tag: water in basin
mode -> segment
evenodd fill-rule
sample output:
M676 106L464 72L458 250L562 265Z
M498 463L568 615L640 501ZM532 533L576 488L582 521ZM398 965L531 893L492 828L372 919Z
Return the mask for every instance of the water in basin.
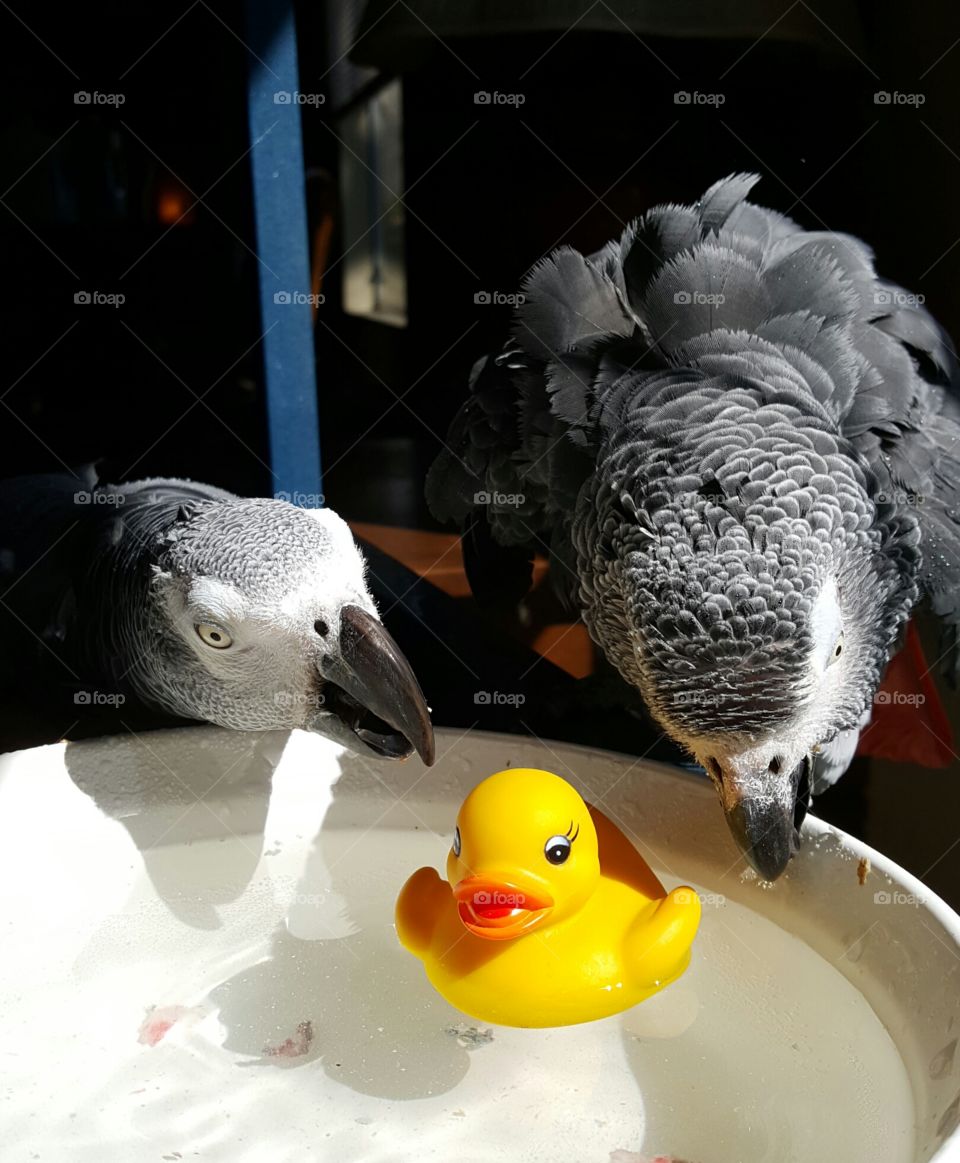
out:
M914 1157L912 1090L900 1055L871 1007L834 966L765 917L705 890L704 921L689 972L666 992L620 1017L564 1030L528 1031L484 1026L456 1012L430 989L419 963L398 945L392 924L393 899L408 873L425 863L442 867L448 839L423 825L422 813L387 799L374 827L342 827L303 779L277 787L261 832L252 829L242 807L196 802L157 823L147 845L142 830L151 813L110 820L73 784L45 836L12 829L2 864L4 952L0 967L6 1026L0 1058L7 1160L275 1160L571 1160L628 1163L662 1154L697 1163L788 1163L824 1159L856 1163L909 1163ZM42 811L49 791L21 786L17 809ZM0 810L16 783L0 784ZM350 802L339 801L339 815L350 818ZM679 879L657 868L668 888Z

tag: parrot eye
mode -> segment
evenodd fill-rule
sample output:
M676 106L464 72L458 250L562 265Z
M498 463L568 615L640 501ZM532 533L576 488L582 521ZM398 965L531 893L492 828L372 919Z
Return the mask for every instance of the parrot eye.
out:
M206 622L200 622L195 627L197 634L205 644L215 649L226 649L232 645L232 638L226 630L214 623Z
M828 660L828 666L837 661L841 656L843 652L844 642L842 633L841 632L835 643L829 659Z
M461 851L461 836L458 826L454 833L452 845L452 849L455 856L459 858Z

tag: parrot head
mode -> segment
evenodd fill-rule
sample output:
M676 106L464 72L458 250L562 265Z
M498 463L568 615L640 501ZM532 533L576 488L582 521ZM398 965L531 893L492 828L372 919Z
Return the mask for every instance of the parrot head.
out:
M428 708L409 663L381 623L365 580L365 564L346 523L329 509L306 510L278 500L237 500L183 505L173 526L164 533L152 567L149 596L139 629L146 641L129 676L143 698L173 713L243 730L302 728L329 737L353 751L378 758L403 759L416 750L427 765L434 761L434 742Z
M811 800L816 752L843 730L856 726L881 676L878 666L885 645L862 601L865 591L837 573L831 554L799 554L794 567L755 558L737 562L712 560L653 582L662 598L658 616L638 619L637 647L643 676L639 684L653 713L668 732L704 767L714 782L734 838L754 869L766 879L776 879L796 850L799 829Z
M831 460L829 476L794 450L791 460L758 450L752 472L766 481L764 488L721 486L705 472L694 491L658 488L655 503L644 510L627 497L609 508L621 517L600 522L610 540L598 558L605 566L588 589L587 623L625 679L638 688L655 719L708 772L716 787L732 833L748 862L766 880L780 876L797 847L800 828L814 789L818 753L845 731L860 727L911 604L904 601L905 573L869 494L869 483L854 464Z

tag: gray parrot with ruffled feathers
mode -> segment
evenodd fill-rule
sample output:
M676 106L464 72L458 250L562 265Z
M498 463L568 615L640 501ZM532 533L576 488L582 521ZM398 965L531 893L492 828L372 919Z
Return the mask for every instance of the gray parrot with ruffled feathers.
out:
M592 636L669 736L695 758L713 778L735 839L762 877L776 878L795 850L810 796L847 768L888 660L912 609L924 595L942 618L952 647L960 618L960 410L953 392L957 368L949 340L915 297L877 277L869 247L846 234L804 231L791 220L745 200L757 177L736 174L713 185L695 206L659 206L628 227L621 238L588 257L564 246L529 272L511 338L502 351L475 364L470 390L428 479L428 500L438 518L461 523L466 564L476 593L523 592L535 548L549 551L553 582L580 612Z
M427 764L434 762L434 743L428 708L409 663L381 623L365 579L365 564L346 523L329 509L302 509L281 500L240 498L222 490L185 480L147 480L117 485L97 484L93 476L50 475L0 481L0 624L4 640L0 678L21 691L32 686L49 696L58 688L73 690L79 703L122 697L173 715L242 730L301 728L319 733L369 757L399 759L417 751Z

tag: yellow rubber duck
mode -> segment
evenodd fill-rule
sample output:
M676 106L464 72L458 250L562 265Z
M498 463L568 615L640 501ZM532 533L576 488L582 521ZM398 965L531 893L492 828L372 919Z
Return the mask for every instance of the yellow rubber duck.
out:
M420 868L405 884L396 903L396 929L403 945L422 960L432 985L457 1008L482 1021L521 1027L569 1025L610 1016L644 1000L680 976L687 967L700 916L700 902L695 890L683 886L668 894L633 846L609 819L584 801L570 784L552 773L535 769L509 769L490 776L473 789L461 806L443 881L434 868Z

